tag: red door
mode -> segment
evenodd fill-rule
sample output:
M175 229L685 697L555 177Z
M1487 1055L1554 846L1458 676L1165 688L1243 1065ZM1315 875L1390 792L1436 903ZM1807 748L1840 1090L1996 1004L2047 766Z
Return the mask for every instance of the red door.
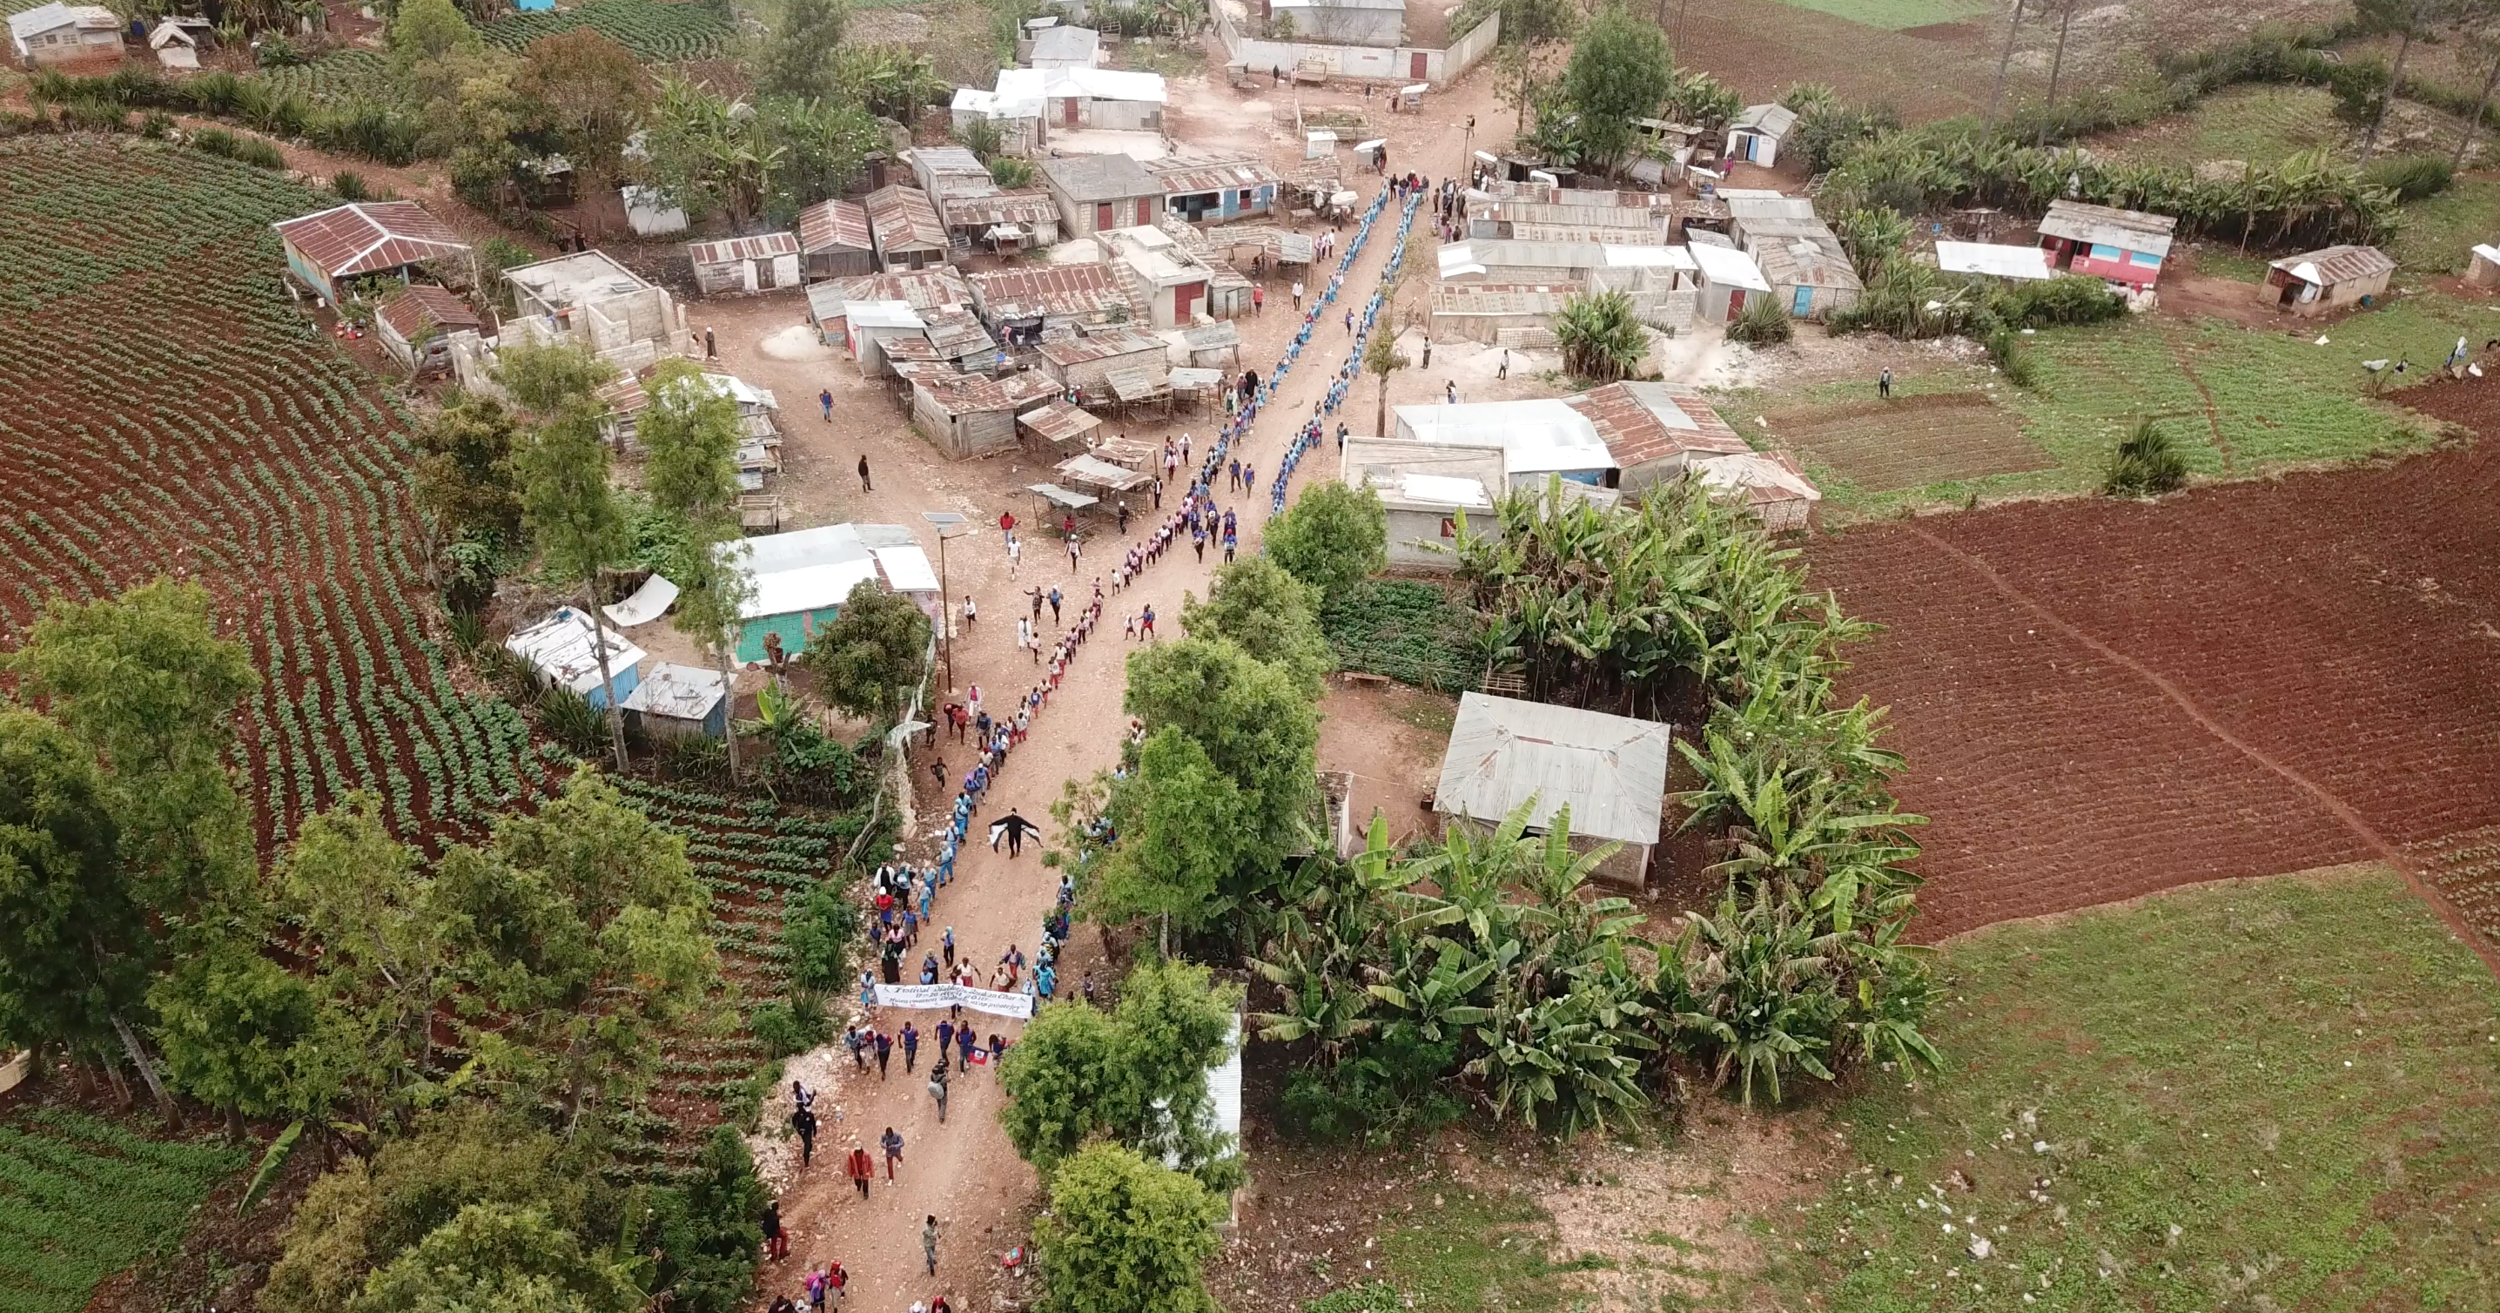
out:
M1152 211L1152 200L1142 198L1135 201L1135 222L1137 226L1151 226L1153 222Z
M1741 315L1745 300L1745 292L1741 289L1731 291L1728 305L1727 318L1732 321Z
M1174 310L1177 324L1187 325L1191 322L1195 303L1204 295L1206 287L1205 283L1192 283L1176 288L1174 296Z
M1411 57L1410 78L1416 81L1422 81L1426 79L1427 73L1427 56L1421 52L1414 52Z
M1072 129L1080 126L1080 108L1078 99L1071 97L1063 100L1063 125Z
M1113 208L1110 202L1098 202L1096 207L1095 226L1097 231L1108 231L1114 227Z

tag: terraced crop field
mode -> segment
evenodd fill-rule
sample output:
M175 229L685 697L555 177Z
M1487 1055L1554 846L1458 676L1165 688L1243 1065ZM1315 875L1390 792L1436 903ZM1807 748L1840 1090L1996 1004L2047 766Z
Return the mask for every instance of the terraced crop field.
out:
M242 1170L250 1161L248 1151L218 1143L168 1142L143 1138L116 1125L73 1111L47 1107L0 1118L0 1313L76 1313L87 1306L98 1283L145 1257L170 1248L188 1232L193 1215L222 1180Z
M270 223L331 203L280 175L173 146L129 138L27 138L0 144L0 317L10 325L0 359L0 650L15 646L48 599L94 600L161 576L197 580L213 594L222 630L250 646L266 682L245 708L240 747L266 846L283 842L305 816L352 790L373 791L403 834L466 826L539 788L547 772L510 704L460 690L439 648L409 486L411 450L402 415L363 372L294 308L280 285L281 256Z
M489 24L482 30L489 41L516 50L541 37L589 25L646 60L657 62L679 62L711 55L731 33L731 27L710 10L695 4L669 3L664 0L595 0L588 4L559 11L516 13Z
M386 57L377 51L350 48L338 50L299 66L265 69L253 75L279 93L300 95L313 102L341 101L377 95L388 90L388 63Z
M724 971L739 990L753 999L769 998L781 990L789 972L780 939L786 903L836 873L843 855L858 836L864 817L803 812L765 799L744 800L623 777L616 786L665 828L686 838L688 854L698 878L712 891ZM641 1132L648 1162L673 1166L687 1162L705 1130L722 1120L721 1104L732 1103L766 1057L763 1045L741 1027L734 1034L686 1034L670 1039L659 1088L654 1091Z

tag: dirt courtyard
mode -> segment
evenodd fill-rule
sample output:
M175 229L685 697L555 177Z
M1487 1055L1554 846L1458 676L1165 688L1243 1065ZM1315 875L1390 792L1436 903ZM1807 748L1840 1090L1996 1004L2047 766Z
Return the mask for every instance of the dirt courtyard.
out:
M1814 581L1886 631L1857 650L1845 691L1892 707L1891 745L1908 755L1897 789L1906 808L1928 816L1918 939L1931 940L2003 919L2078 908L2189 883L2382 857L2407 866L2406 851L2500 818L2500 459L2480 444L2368 470L2304 474L2197 490L2149 505L2096 499L2018 505L1854 530L1810 549ZM2500 410L2500 380L2431 386L2406 395L2417 409L2478 428Z

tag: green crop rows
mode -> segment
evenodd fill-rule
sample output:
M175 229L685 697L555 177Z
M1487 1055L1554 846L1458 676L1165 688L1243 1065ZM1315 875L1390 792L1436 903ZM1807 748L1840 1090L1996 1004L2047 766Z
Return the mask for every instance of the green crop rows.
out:
M592 3L561 11L517 13L485 26L487 40L516 50L539 38L586 26L593 27L648 61L671 62L695 59L711 54L730 34L732 29L711 11L696 4L667 3L662 0L596 0Z
M282 290L272 221L319 208L325 200L269 172L150 141L28 138L0 145L0 315L11 321L9 349L0 352L0 650L15 646L49 597L89 600L162 575L195 579L212 591L226 632L251 646L266 682L247 706L237 765L252 773L268 842L282 842L304 817L353 789L374 792L403 833L476 822L544 780L523 719L507 703L462 693L425 629L430 610L416 543L403 417L372 391L370 380L295 310Z
M302 65L261 70L256 76L277 93L299 95L312 102L339 101L384 96L390 89L387 59L375 50L341 49Z
M615 785L666 830L683 836L696 875L714 895L714 935L728 975L752 997L766 997L780 990L788 974L781 933L785 904L833 875L858 833L862 818L790 814L768 800L742 800L630 778L618 778ZM632 1131L640 1143L635 1155L656 1178L689 1161L701 1133L714 1121L709 1108L725 1101L752 1076L765 1054L760 1043L742 1030L730 1035L685 1035L671 1038L651 1113Z
M44 1108L0 1123L0 1313L73 1313L86 1306L97 1283L145 1256L165 1251L189 1231L193 1213L221 1180L247 1164L246 1152L221 1145L158 1142L79 1113Z

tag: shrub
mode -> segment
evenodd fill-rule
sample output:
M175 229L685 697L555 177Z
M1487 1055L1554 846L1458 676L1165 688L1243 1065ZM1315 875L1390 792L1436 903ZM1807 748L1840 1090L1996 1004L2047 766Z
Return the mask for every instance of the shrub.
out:
M127 111L117 103L98 101L71 101L60 106L61 123L65 130L116 132L126 131L129 126Z
M542 731L579 755L596 756L607 743L607 730L604 713L592 705L585 696L564 688L550 688L537 701Z
M2380 187L2394 193L2400 202L2413 202L2440 193L2448 188L2454 178L2450 161L2429 154L2384 158L2373 162L2364 168L2361 175L2364 185Z
M2011 384L2030 390L2036 384L2037 370L2028 347L2016 329L2001 325L1988 334L1984 345L1990 360Z
M204 153L229 158L235 157L240 141L233 132L220 128L202 128L191 134L190 145Z
M1033 183L1034 167L1029 160L1013 156L1001 156L988 161L988 167L994 182L1002 188L1015 189L1026 187Z
M1567 372L1602 383L1622 380L1635 372L1648 348L1647 335L1627 294L1617 291L1578 294L1567 298L1552 324Z
M2167 433L2151 419L2140 420L2131 434L2118 445L2104 482L2104 490L2109 496L2136 497L2156 496L2183 487L2188 473L2185 455L2174 448Z
M1339 593L1386 566L1386 512L1375 492L1328 480L1311 490L1267 526L1265 552L1294 577L1321 590L1322 598Z
M257 43L256 60L259 66L265 68L280 68L299 67L308 62L301 48L283 34L268 34Z
M793 989L836 990L849 986L855 945L860 942L861 910L833 885L819 883L789 905L785 917L782 942L787 953L789 977Z
M1794 336L1794 323L1787 310L1773 295L1758 295L1751 298L1737 317L1729 322L1725 331L1728 340L1759 346L1790 342Z
M1991 301L1991 310L2008 325L2032 328L2091 324L2119 318L2127 312L2125 300L2099 278L2069 274L2049 279L2017 283L2002 289Z
M239 139L232 157L244 163L276 171L284 171L287 167L287 163L282 153L270 142L256 138Z
M340 171L334 175L331 181L332 190L341 201L353 202L367 199L371 193L360 175L351 171Z
M755 1008L749 1016L749 1029L771 1057L780 1058L811 1049L831 1036L831 1021L825 993L815 990L794 990L787 999L769 1001Z
M138 129L145 138L161 139L169 135L175 125L175 120L168 114L160 110L152 110L142 115Z

